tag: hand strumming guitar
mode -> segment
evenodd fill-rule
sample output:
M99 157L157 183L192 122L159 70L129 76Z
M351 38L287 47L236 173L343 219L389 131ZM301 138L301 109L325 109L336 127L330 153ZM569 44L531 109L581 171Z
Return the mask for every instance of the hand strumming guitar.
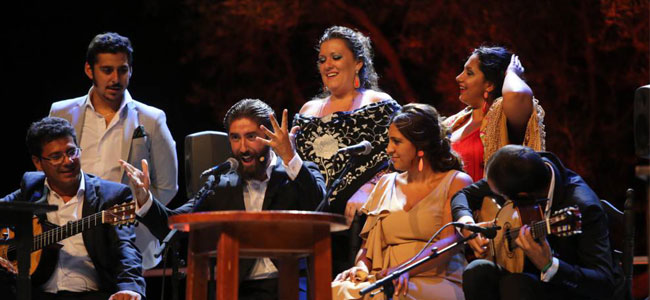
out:
M480 234L475 238L466 242L471 248L474 252L475 258L486 258L488 254L488 248L489 240ZM475 224L483 227L488 227L493 225L493 222L482 222ZM466 229L462 229L462 236L466 237L474 233ZM469 222L466 224L474 224L473 222Z

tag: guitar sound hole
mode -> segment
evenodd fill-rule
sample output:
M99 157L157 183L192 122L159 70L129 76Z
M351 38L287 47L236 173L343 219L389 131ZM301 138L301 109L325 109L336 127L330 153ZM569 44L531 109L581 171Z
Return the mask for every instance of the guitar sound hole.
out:
M511 234L511 230L512 226L508 221L507 223L505 223L503 227L505 234L505 240L508 257L513 257L514 255L513 251L514 249L514 240Z

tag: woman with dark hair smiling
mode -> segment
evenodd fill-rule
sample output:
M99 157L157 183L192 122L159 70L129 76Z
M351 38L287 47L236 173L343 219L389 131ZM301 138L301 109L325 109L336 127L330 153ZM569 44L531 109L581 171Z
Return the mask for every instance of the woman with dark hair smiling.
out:
M294 125L300 127L295 139L297 151L301 158L316 163L319 167L329 188L333 181L342 176L340 184L334 188L329 198L324 202L326 211L345 215L350 223L366 200L381 172L388 167L388 157L384 150L388 142L387 133L390 117L399 107L396 101L378 88L378 76L373 66L371 40L358 31L342 26L334 26L327 29L319 40L317 48L318 54L317 65L323 85L322 93L306 103L294 119ZM334 274L350 267L349 254L357 250L350 250L350 242L349 231L333 234L333 258ZM358 144L363 141L367 141L373 146L369 154L357 156L352 164L350 154L337 152L342 148ZM342 174L347 165L350 171Z
M463 70L456 78L460 88L459 100L468 106L464 110L448 118L443 123L452 129L451 139L453 148L462 158L465 170L476 182L484 177L484 166L491 155L506 144L522 144L532 148L537 151L545 151L545 135L543 121L544 111L533 96L532 91L522 78L524 70L518 57L503 47L489 47L481 46L473 51L464 66Z
M441 124L439 115L433 107L425 104L408 104L396 113L389 128L389 143L386 150L395 169L399 171L382 176L361 211L369 216L360 234L364 240L355 266L339 274L333 283L333 299L360 299L359 291L399 267L429 255L433 247L443 247L455 239L456 233L452 227L445 228L432 245L426 243L440 228L451 221L450 199L458 191L471 183L471 178L461 171L462 165L459 157L452 151L445 127ZM394 282L396 299L463 299L461 283L465 259L461 253L447 253L407 272ZM364 299L369 299L368 293Z

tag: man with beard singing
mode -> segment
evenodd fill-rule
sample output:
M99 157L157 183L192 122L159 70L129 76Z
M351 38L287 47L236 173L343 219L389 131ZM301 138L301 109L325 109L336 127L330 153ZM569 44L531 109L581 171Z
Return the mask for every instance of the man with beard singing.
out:
M146 160L142 160L142 171L123 161L122 162L131 180L131 185L137 195L145 195L138 199L138 214L141 218L141 222L148 226L156 236L162 240L169 230L167 224L168 216L195 211L212 211L235 210L257 211L266 210L314 210L324 196L325 185L324 180L318 168L314 163L302 160L297 154L289 136L287 110L284 110L281 125L277 122L274 112L266 103L256 99L244 99L233 105L225 115L224 125L227 130L232 151L239 164L237 172L230 172L220 176L213 193L200 203L194 198L175 210L171 210L156 201L152 201L149 191L148 166ZM240 259L240 271L239 299L277 299L277 281L278 269L268 257L257 259Z

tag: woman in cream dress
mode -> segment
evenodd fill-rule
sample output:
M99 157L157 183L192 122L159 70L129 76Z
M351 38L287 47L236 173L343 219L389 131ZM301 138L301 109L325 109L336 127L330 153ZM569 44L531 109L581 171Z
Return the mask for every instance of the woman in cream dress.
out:
M389 138L387 152L395 169L402 171L384 175L378 182L362 210L368 217L361 234L364 241L355 266L339 274L332 284L333 299L361 299L359 291L416 256L426 257L433 246L441 247L457 237L452 227L443 230L439 237L420 254L430 237L445 224L451 222L450 198L460 189L471 183L471 178L463 172L460 159L452 152L446 130L441 125L439 115L433 107L423 104L407 104L393 118L388 132ZM466 262L462 254L457 252L443 255L404 274L395 282L395 299L463 299L461 276ZM371 299L382 299L380 294ZM369 293L362 299L370 299Z

